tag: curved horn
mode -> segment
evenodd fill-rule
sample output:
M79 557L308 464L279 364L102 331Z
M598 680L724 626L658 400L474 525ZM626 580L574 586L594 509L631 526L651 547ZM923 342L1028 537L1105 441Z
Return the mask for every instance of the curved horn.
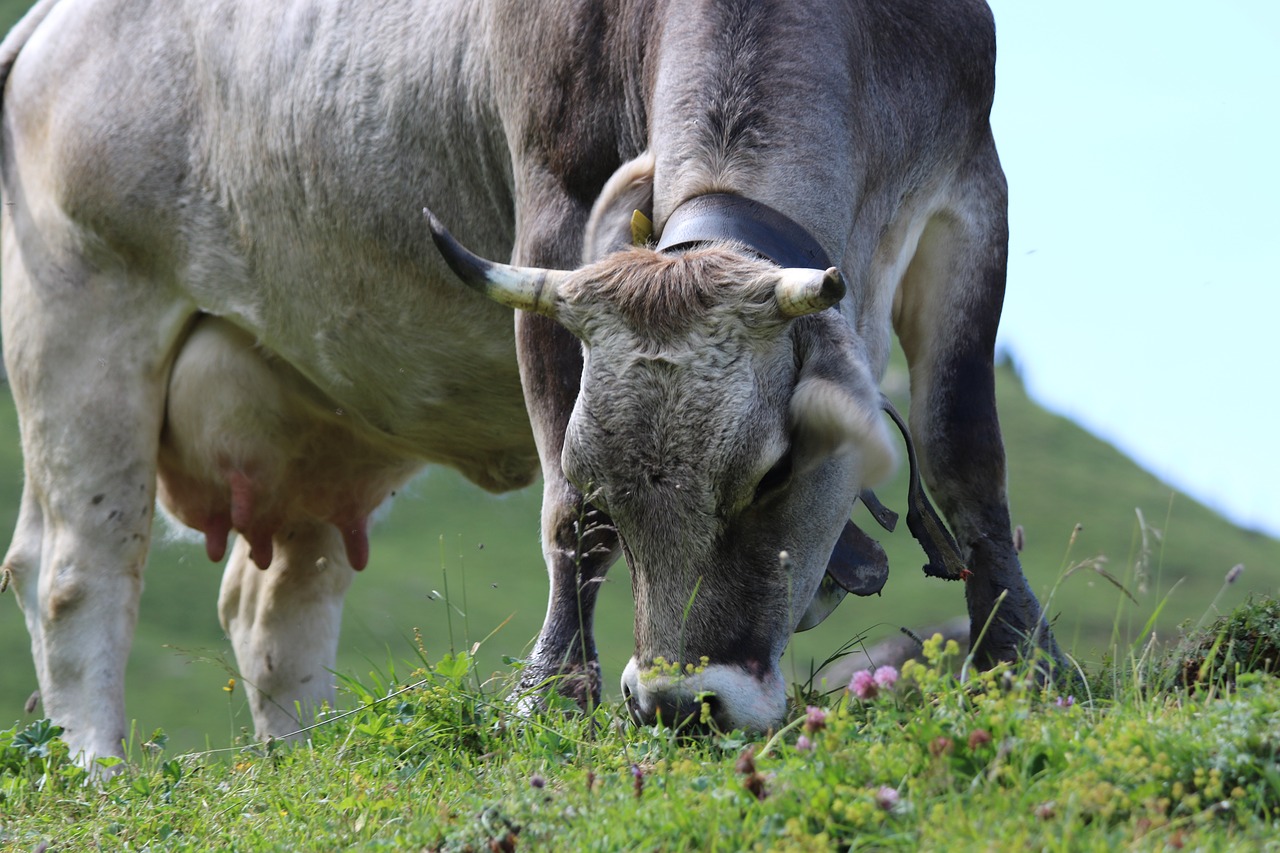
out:
M539 313L553 319L557 316L558 288L568 274L561 271L515 266L488 261L474 254L459 243L429 209L424 208L423 212L428 222L434 242L448 265L463 282L474 290L499 303L512 308Z
M799 268L787 268L782 270L775 286L775 298L779 311L784 317L793 318L815 313L837 304L845 296L846 288L838 268L832 267L824 271Z

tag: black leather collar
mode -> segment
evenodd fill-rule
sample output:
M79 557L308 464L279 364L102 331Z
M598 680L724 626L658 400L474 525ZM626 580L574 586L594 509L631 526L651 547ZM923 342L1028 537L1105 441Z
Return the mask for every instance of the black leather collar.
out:
M742 243L765 258L783 267L793 267L825 270L831 266L827 254L808 231L774 208L742 196L724 193L714 193L695 197L684 202L668 218L657 247L658 251L677 252L714 240L727 240Z

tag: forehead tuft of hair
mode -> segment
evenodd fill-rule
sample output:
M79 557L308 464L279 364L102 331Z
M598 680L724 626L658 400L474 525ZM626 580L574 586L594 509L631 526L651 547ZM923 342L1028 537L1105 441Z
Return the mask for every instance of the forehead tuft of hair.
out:
M754 259L724 245L713 245L676 254L667 254L641 247L624 249L580 271L568 296L572 303L593 308L606 306L619 313L633 330L641 334L664 337L684 331L707 317L717 306L754 315L772 296L777 267L767 261Z

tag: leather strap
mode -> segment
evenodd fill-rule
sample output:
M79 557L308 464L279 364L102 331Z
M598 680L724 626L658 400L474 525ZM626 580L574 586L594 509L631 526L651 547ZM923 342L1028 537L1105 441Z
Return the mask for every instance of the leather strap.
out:
M923 569L926 575L949 580L968 580L973 576L960 555L957 543L931 503L921 482L917 457L908 426L886 395L881 394L881 407L891 418L899 430L906 446L909 466L909 480L907 520L908 528L926 553L927 561Z
M832 265L826 253L807 230L772 207L739 195L717 193L693 197L682 204L668 218L657 246L658 251L675 252L685 250L713 240L735 241L745 245L765 258L781 266L825 270Z

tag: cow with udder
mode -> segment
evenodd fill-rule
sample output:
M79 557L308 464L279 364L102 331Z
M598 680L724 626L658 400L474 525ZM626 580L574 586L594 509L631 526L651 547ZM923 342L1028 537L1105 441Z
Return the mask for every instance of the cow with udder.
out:
M156 501L204 537L210 559L227 561L218 607L249 693L259 736L288 735L303 711L329 700L343 594L369 558L368 515L423 464L449 464L489 491L517 488L543 473L542 547L551 581L547 617L521 681L528 692L552 683L585 705L599 698L600 676L591 627L599 580L621 553L628 557L636 603L635 648L622 687L636 719L678 721L706 701L717 725L768 730L785 714L780 656L793 630L819 622L846 591L875 592L883 582L883 552L848 520L856 499L889 472L895 456L877 388L895 329L910 362L912 462L940 504L955 541L915 487L908 519L940 575L962 576L981 662L1058 652L1012 549L991 363L1006 270L1006 189L989 129L995 34L983 3L930 0L600 0L325 3L314 0L41 0L2 45L3 351L19 416L26 474L21 509L4 565L29 627L44 708L84 756L119 754L127 729L122 691Z

